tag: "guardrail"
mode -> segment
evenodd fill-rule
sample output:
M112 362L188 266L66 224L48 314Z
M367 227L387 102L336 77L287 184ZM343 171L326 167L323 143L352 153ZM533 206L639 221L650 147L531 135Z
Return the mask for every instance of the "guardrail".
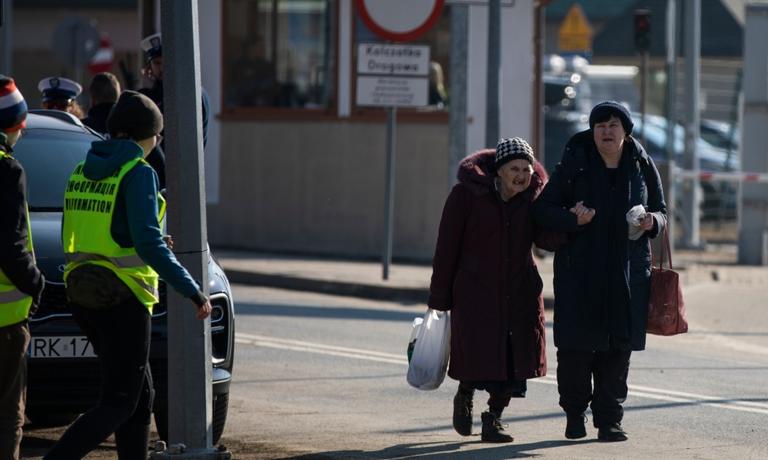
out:
M723 181L741 183L747 182L754 183L768 183L768 173L742 172L738 172L694 171L676 169L675 174L676 178L681 178L685 180L698 179L701 181Z

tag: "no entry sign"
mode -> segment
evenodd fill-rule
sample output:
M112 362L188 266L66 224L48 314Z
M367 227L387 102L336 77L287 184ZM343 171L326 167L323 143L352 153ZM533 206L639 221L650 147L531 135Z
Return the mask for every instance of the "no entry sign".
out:
M432 28L440 16L445 0L356 0L357 9L365 25L378 36L386 40L405 42L415 40Z

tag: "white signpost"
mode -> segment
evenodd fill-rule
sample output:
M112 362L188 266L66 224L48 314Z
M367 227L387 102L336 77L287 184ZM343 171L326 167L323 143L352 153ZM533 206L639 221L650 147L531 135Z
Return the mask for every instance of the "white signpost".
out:
M382 259L383 263L382 279L387 280L392 256L394 207L394 183L395 157L394 153L396 112L397 107L422 107L428 105L428 79L430 50L428 46L420 45L406 45L371 43L360 43L358 47L357 81L356 88L356 102L358 106L375 106L387 108L387 125L386 148L387 155L385 205L385 241Z
M387 281L392 254L394 207L394 181L395 159L394 151L396 107L420 107L428 105L428 82L430 50L428 46L385 43L359 43L358 48L356 102L358 106L387 107L385 219L385 241L382 259L383 265L382 278ZM432 28L439 18L445 0L356 0L357 11L366 27L380 37L391 42L408 42L416 39Z

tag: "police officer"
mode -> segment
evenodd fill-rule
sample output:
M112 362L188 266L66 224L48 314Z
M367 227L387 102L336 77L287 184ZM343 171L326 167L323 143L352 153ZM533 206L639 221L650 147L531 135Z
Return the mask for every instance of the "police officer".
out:
M106 121L111 140L94 142L84 161L76 166L65 189L62 237L67 264L64 273L67 295L73 315L93 345L101 366L101 398L99 404L76 420L44 459L81 459L114 432L119 459L145 459L147 454L153 398L152 378L148 363L153 305L158 302L158 277L193 302L200 320L210 316L211 304L194 281L172 254L162 238L161 227L165 203L158 191L157 175L144 159L156 144L158 134L163 128L162 114L152 100L137 92L124 90Z
M18 459L24 416L26 389L26 352L31 340L27 321L32 309L39 304L44 284L44 277L35 264L26 198L26 179L24 170L20 163L11 156L12 149L25 125L27 106L13 79L0 75L0 459Z
M42 107L45 109L65 111L71 113L79 119L83 117L83 111L76 99L82 92L82 86L78 83L72 80L62 77L55 76L42 79L38 85L38 89L41 93L42 99Z
M143 88L138 91L144 94L154 101L163 113L163 51L161 34L158 33L147 37L141 41L141 46L147 57L144 73L152 82L151 88ZM207 133L208 119L210 111L210 104L208 95L205 89L201 87L201 96L203 139L204 148L207 143ZM164 171L164 157L163 159L162 173L158 170L160 177L161 183L165 184ZM163 149L165 145L160 145ZM153 167L156 165L151 162Z

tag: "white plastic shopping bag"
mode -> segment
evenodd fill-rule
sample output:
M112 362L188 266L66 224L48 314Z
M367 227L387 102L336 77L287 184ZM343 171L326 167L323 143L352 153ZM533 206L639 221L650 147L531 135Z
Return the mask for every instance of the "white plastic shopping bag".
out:
M438 388L445 378L450 354L450 317L448 313L428 308L421 325L417 332L412 354L407 373L407 380L410 385L420 390L433 390Z

